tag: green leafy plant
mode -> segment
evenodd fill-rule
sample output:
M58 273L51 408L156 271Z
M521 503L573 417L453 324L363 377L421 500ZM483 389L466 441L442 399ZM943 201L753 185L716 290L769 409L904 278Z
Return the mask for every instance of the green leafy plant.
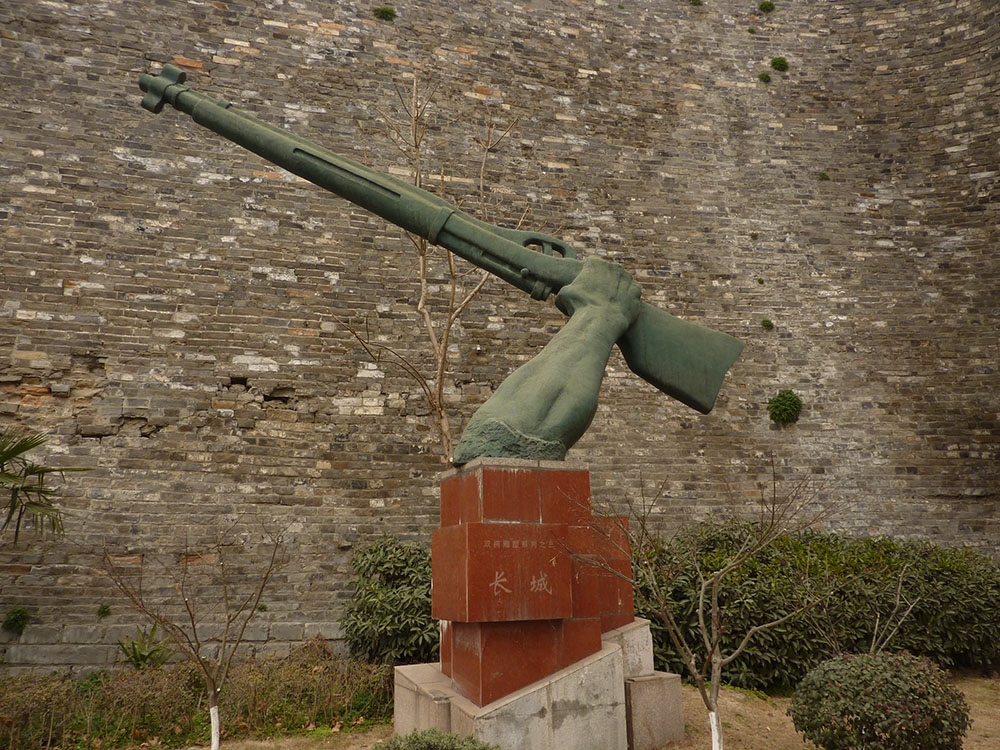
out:
M397 13L394 7L390 6L381 6L374 8L372 12L374 17L380 20L388 22L393 22L397 17Z
M761 320L760 324L763 329L769 331L774 329L775 325L770 319L765 318Z
M703 0L689 0L689 3L693 6L700 6L704 5Z
M443 732L437 729L415 731L408 735L394 737L382 746L387 750L499 750L498 746L485 743L472 737L461 738L454 734Z
M763 72L758 75L759 80L764 83L768 83L772 80L770 74L766 72Z
M776 57L771 59L770 64L771 68L777 71L782 72L787 71L789 67L788 61L783 57Z
M757 33L757 29L754 27L749 27L747 30L749 34L755 34Z
M829 175L825 171L821 171L816 175L816 179L820 181L828 181L831 179Z
M347 605L342 621L343 632L352 655L377 663L400 664L434 661L437 657L439 641L439 625L431 616L431 568L429 551L415 544L407 544L390 535L384 535L372 544L358 551L352 558L352 564L358 575L354 592Z
M7 509L0 530L0 534L12 526L14 531L13 542L17 544L23 521L31 520L39 532L44 531L46 524L55 535L63 532L62 513L53 501L60 491L45 483L50 474L62 474L68 471L87 471L87 468L56 468L36 463L26 458L25 454L47 442L47 437L40 433L24 435L14 429L7 429L0 433L0 509Z
M106 603L99 604L97 611L97 615L98 619L103 619L111 615L112 611L110 605Z
M799 418L803 404L801 398L793 391L789 389L784 389L779 391L777 395L768 400L767 406L770 419L776 423L783 426L797 422Z
M157 639L157 627L155 624L148 630L136 627L136 638L131 641L119 641L119 649L133 668L140 669L162 666L169 661L173 654L172 650L168 644L169 638Z
M765 0L758 5L758 9L763 13L770 13L774 11L775 7L774 3L769 0Z
M947 676L929 660L908 654L884 654L843 656L822 663L806 676L795 691L789 711L796 729L824 750L866 750L873 747L882 750L962 750L962 739L970 725L967 706L961 693L947 681Z
M801 618L786 623L750 643L742 655L727 667L726 680L737 687L768 690L789 689L817 664L840 653L868 651L891 630L889 648L926 656L945 667L991 669L1000 663L1000 563L972 549L942 547L923 542L900 542L879 538L859 538L827 532L809 531L782 538L770 549L747 564L738 578L731 579L719 594L727 610L723 648L731 651L739 634L793 608L799 600L803 568L812 581L829 580L833 593ZM663 561L663 570L681 567L669 590L670 600L677 603L678 622L688 640L697 638L698 567L706 571L718 558L735 554L750 538L742 522L709 520L681 531L672 542L673 551ZM657 669L680 673L686 668L660 623L640 606L640 615L651 618ZM689 547L699 540L697 563L685 562L678 552ZM640 584L662 586L658 579ZM637 602L646 601L637 588Z
M27 624L31 617L29 610L22 606L14 606L7 613L2 624L3 629L19 637L23 634Z

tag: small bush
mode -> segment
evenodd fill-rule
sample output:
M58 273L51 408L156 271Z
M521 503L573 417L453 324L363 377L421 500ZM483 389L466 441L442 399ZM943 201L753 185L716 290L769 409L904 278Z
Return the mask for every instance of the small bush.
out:
M354 593L347 605L342 623L344 635L353 656L373 662L393 665L429 662L437 659L439 643L439 625L431 616L431 565L429 552L415 544L405 544L390 535L385 535L374 543L356 553L352 559L352 564L358 575Z
M774 57L770 62L771 68L777 71L782 72L787 71L789 67L789 63L787 62L786 58L782 57Z
M765 318L761 320L760 324L763 329L769 331L774 329L774 323L769 319Z
M161 666L167 663L173 654L166 639L157 640L157 627L155 623L149 631L136 627L136 638L132 640L119 642L119 649L133 669L141 669Z
M498 746L487 744L472 737L460 738L456 735L434 729L419 731L415 731L408 735L394 737L382 746L387 750L499 750Z
M771 420L780 425L785 425L797 422L803 405L801 398L793 390L784 389L767 401L768 413Z
M112 610L110 605L106 603L99 604L97 611L97 615L98 619L104 619L112 614Z
M373 15L376 19L388 22L393 22L397 17L396 10L390 6L380 6L373 9Z
M772 80L770 74L766 72L763 72L758 75L759 80L764 83L768 83Z
M963 737L970 725L967 706L961 693L947 682L946 675L930 661L905 654L884 654L845 656L826 661L807 674L795 691L789 711L796 729L824 750L863 750L876 747L882 750L961 750Z
M775 11L775 7L774 3L769 0L765 0L759 4L758 8L761 12L765 13L769 13Z
M23 634L28 622L31 618L30 612L24 607L20 606L16 606L9 609L2 623L3 629L19 637Z
M828 181L831 179L827 172L823 171L816 174L816 179L820 181Z

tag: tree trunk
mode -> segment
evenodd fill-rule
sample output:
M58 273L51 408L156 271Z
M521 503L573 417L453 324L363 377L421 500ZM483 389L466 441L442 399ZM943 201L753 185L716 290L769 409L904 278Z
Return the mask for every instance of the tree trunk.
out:
M209 695L209 707L211 723L211 750L219 750L220 740L220 724L218 704L218 698L217 691L211 689Z
M712 743L712 750L723 750L723 740L721 719L717 709L709 711L709 719L711 731Z

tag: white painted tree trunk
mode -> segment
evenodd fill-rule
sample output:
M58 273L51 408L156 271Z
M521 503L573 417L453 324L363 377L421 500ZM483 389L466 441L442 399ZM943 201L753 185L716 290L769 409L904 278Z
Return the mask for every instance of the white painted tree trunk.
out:
M721 718L717 710L709 710L709 718L711 731L712 745L712 750L723 750L723 739Z
M220 740L220 727L219 710L217 705L210 706L211 732L211 750L219 750Z

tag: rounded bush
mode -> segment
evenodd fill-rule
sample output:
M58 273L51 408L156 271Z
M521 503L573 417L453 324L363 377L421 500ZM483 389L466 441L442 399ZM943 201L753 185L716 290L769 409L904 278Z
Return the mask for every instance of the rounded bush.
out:
M770 64L773 69L777 71L781 72L788 71L789 65L786 58L782 57L776 57L771 60Z
M803 403L800 397L793 390L784 389L768 401L768 412L771 420L780 425L792 424L798 420Z
M825 750L962 750L962 739L970 725L967 705L960 691L948 683L945 674L929 660L908 654L882 654L843 656L824 662L807 674L795 691L789 713L798 732Z

